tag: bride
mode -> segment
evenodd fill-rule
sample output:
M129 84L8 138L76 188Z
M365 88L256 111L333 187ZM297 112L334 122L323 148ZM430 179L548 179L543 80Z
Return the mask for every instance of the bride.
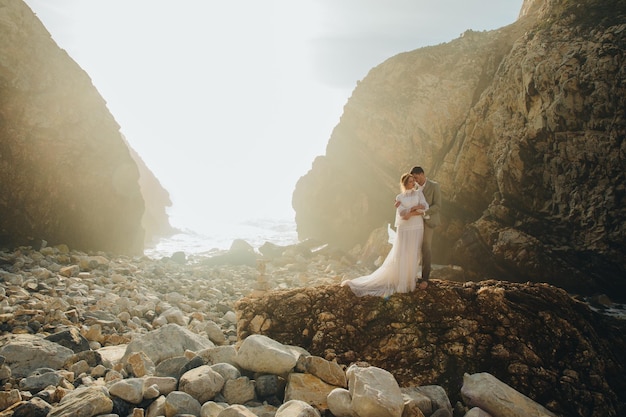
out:
M416 183L411 173L404 173L401 178L401 187L402 193L397 196L396 200L399 204L396 209L395 225L397 232L391 249L382 265L372 274L341 282L342 287L348 285L357 296L369 295L386 297L397 292L409 292L415 290L424 226L423 214L429 207L421 190L415 187Z

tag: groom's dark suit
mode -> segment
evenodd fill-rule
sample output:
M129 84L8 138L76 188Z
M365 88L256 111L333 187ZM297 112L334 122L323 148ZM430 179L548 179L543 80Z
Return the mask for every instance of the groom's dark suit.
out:
M426 226L425 224L422 247L422 280L429 280L431 269L432 247L432 240L435 227L439 226L441 222L440 216L441 202L441 198L440 187L438 183L427 178L422 189L422 191L429 206L429 208L425 214L431 217L425 220Z

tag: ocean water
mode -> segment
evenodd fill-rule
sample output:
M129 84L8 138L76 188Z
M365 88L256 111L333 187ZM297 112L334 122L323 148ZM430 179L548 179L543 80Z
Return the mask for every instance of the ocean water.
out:
M295 220L289 219L277 219L265 218L263 219L250 219L239 222L217 224L195 228L178 228L180 233L161 239L152 247L145 248L144 253L148 257L156 259L169 256L176 252L182 251L187 255L210 255L220 251L228 250L235 239L242 239L257 249L267 242L282 246L298 243Z

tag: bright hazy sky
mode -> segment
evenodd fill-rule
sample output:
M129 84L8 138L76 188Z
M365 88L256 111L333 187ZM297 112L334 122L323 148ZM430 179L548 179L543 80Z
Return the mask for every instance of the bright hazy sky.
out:
M481 31L500 28L516 21L523 0L121 0L25 0L51 34L54 40L88 73L129 142L170 193L174 206L171 212L173 225L201 230L216 222L268 217L293 219L291 196L298 179L309 171L316 156L325 154L325 146L357 81L363 79L371 68L398 53L451 41L468 29Z

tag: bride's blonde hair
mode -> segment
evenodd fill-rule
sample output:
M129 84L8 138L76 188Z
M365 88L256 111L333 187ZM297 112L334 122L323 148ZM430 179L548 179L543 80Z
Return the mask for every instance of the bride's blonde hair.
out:
M407 183L409 179L409 178L413 178L412 174L408 173L404 173L401 177L401 182L400 184L402 191L406 191L407 189Z

